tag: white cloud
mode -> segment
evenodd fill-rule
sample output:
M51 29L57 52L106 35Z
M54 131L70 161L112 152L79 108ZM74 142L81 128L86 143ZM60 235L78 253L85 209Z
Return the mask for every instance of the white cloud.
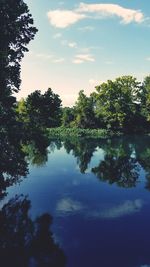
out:
M68 43L68 46L71 48L76 48L77 47L77 43L75 42L72 42Z
M61 33L57 33L52 36L54 37L52 38L57 39L62 37L62 34Z
M139 23L143 22L144 18L144 16L143 14L140 10L128 9L116 4L92 4L80 3L78 10L78 12L91 13L96 13L100 15L101 17L105 17L116 16L121 18L123 23L126 24L133 22Z
M89 54L78 54L78 56L77 54L73 60L73 63L78 64L80 64L86 62L94 62L95 61L95 57L94 59L93 55Z
M128 24L132 22L138 23L142 23L145 20L144 15L140 10L131 9L125 8L119 5L115 4L92 4L80 3L79 7L77 9L71 10L61 10L63 9L50 10L47 14L49 20L52 26L59 28L66 28L71 25L76 23L81 20L87 18L89 15L89 13L93 13L95 16L90 17L92 20L92 18L97 19L102 18L117 17L121 18L121 22L125 24ZM89 30L93 30L93 27L89 26L85 26L85 27L79 29Z
M75 58L72 62L75 64L82 64L84 61L80 59Z
M75 42L71 42L67 40L62 40L61 43L62 45L67 46L71 48L77 48L77 43Z
M52 10L54 11L49 11L47 15L50 22L52 26L54 26L58 28L65 28L87 17L85 16L87 15L78 13L76 11L66 10Z
M150 57L149 57L145 59L148 61L150 61Z
M63 58L57 58L53 60L53 63L62 63L66 60Z

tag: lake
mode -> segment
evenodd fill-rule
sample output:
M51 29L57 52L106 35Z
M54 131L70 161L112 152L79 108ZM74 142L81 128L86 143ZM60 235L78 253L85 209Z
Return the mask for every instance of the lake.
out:
M13 169L13 173L8 172L11 183L7 182L5 186L1 185L1 198L0 227L1 231L0 244L0 266L5 267L94 267L150 267L150 236L149 232L150 226L150 136L126 136L126 137L107 139L107 140L78 138L62 140L49 140L49 146L39 150L33 142L24 147L24 151L28 151L27 161L29 172L25 175L21 174L21 179L14 175L16 170L22 166L21 162ZM6 180L6 170L4 176Z

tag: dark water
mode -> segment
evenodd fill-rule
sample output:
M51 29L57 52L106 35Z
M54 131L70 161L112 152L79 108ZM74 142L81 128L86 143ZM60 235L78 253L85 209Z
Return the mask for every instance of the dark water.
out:
M150 267L150 137L140 136L104 140L75 139L71 140L51 140L48 147L40 148L33 142L23 147L24 152L28 153L26 160L29 164L29 173L25 176L27 167L21 154L10 162L7 160L7 166L1 163L0 208L0 267L102 267Z

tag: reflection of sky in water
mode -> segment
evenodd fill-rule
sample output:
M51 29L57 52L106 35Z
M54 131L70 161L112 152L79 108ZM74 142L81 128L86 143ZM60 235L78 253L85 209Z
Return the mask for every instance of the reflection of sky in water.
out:
M139 199L138 201L138 199L134 201L127 200L123 203L119 205L117 205L111 208L109 208L105 210L99 212L97 211L93 212L91 215L96 218L113 219L121 217L127 215L134 214L136 212L140 212L141 209L143 205L141 200Z
M104 147L99 149L96 145L91 161L88 164L84 174L81 173L77 160L72 151L68 154L63 146L59 150L54 146L52 151L50 151L46 165L38 168L35 166L30 166L30 173L27 178L21 184L9 188L6 201L16 194L21 194L28 195L32 203L31 214L34 217L45 212L50 213L53 217L53 228L54 237L63 248L68 259L68 267L149 267L150 257L149 251L150 243L149 233L150 217L150 192L145 189L145 173L144 168L140 170L137 184L131 188L127 189L123 187L119 187L116 183L110 184L106 181L102 181L91 172L91 169L98 166L100 162L105 160L106 151L104 142ZM130 156L135 158L135 151Z
M104 207L95 209L95 210L84 205L80 202L76 201L74 201L70 198L63 198L57 203L56 210L56 214L59 216L69 216L70 214L74 214L81 213L84 217L94 219L113 219L117 218L136 213L136 212L140 212L143 206L143 204L142 200L138 199L132 201L128 200L124 201L122 204L114 205L111 207Z

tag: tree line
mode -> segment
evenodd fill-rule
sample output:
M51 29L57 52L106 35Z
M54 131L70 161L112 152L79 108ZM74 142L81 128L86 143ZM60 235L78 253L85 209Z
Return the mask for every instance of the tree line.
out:
M96 90L88 97L82 89L79 93L78 98L73 107L62 107L62 102L59 95L55 94L50 87L43 95L38 89L32 93L25 99L21 99L17 104L16 110L18 119L26 125L30 125L35 126L49 128L61 126L68 128L73 127L88 129L105 129L113 131L118 131L127 133L134 132L150 131L150 76L145 77L144 81L141 83L135 78L131 76L123 76L115 79L114 81L110 80L95 87Z

